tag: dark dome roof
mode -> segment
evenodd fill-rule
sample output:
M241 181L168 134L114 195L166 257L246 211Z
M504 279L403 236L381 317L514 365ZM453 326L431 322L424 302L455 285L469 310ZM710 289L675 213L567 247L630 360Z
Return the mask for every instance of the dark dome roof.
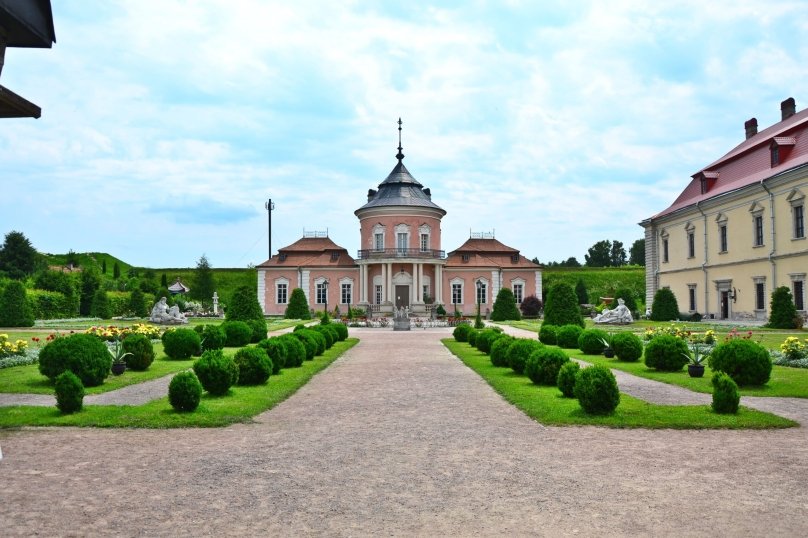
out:
M410 206L427 207L439 210L445 215L445 211L432 201L429 193L424 191L423 187L409 172L400 160L380 186L376 192L371 191L368 202L357 210L357 212L367 208L397 206Z

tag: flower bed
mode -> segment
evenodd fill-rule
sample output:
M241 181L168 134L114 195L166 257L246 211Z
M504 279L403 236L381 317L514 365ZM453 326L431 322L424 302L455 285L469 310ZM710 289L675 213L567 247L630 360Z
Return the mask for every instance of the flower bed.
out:
M113 325L107 326L94 326L87 329L85 333L96 336L106 341L111 341L123 339L127 334L142 334L153 340L160 338L162 332L160 328L156 326L141 323L126 327L118 327Z

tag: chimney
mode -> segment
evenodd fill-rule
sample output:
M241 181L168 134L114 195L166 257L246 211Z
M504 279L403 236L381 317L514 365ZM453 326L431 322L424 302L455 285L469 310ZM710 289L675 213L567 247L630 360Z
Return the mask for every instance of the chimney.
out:
M430 188L424 188L423 190L424 194L426 194L429 199L431 200L431 192Z
M756 118L751 118L750 120L746 121L744 125L746 133L746 139L750 138L757 134L758 130L758 124Z
M781 102L781 114L782 116L781 121L786 119L792 116L796 113L796 107L795 98L791 97Z

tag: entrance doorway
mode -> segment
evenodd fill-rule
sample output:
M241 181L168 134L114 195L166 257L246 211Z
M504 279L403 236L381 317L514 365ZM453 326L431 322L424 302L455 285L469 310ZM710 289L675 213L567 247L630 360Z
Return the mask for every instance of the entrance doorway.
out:
M720 293L720 319L729 319L729 291L723 291L723 289Z
M395 298L396 296L395 305L396 309L402 308L406 308L410 306L410 289L409 285L395 285Z

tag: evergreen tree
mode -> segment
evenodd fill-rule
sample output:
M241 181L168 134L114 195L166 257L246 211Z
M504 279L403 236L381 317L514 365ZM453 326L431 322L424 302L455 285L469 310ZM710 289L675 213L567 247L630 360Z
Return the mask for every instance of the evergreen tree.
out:
M0 295L0 327L32 327L34 324L34 317L32 309L27 299L25 289L22 283L18 281L10 281Z
M109 299L105 290L98 288L93 297L91 308L91 316L103 319L109 319L112 317Z
M210 265L204 253L199 260L195 271L191 285L190 296L206 304L212 303L212 296L216 289L214 275ZM263 314L260 316L263 318Z
M583 279L579 278L576 284L575 289L575 293L577 297L579 304L589 304L588 292L585 284Z
M107 272L107 263L106 259L103 259L102 262L102 274L104 274L104 276Z
M246 286L241 286L235 290L228 304L225 318L229 321L263 320L264 316L257 298L257 292L254 287Z
M79 267L79 260L76 252L70 249L66 256L66 265L73 267Z
M166 288L168 287L167 280L167 276L164 272L161 276L161 281L160 283L161 287Z
M552 288L548 294L544 312L544 323L549 325L560 326L571 324L575 325L584 326L584 322L577 299L576 295L572 287L563 283L558 283Z
M304 290L300 288L296 288L292 291L284 317L287 319L302 319L306 320L311 319L311 316Z
M493 310L491 314L491 321L521 320L521 315L517 307L514 295L510 289L503 287L498 293L493 306Z
M118 279L120 277L121 273L119 264L115 261L113 268L113 277L114 279Z
M630 249L630 255L629 264L634 265L645 266L645 239L637 239L632 245Z
M81 273L80 286L80 298L79 311L82 316L87 316L91 314L93 298L100 285L100 278L96 272L89 268L85 268Z
M675 296L671 290L667 288L660 288L655 294L652 305L651 312L651 319L655 321L672 321L679 319L679 313L678 304Z
M129 309L135 317L147 317L148 312L144 294L139 288L135 288L131 293L129 303Z
M4 272L12 279L20 280L33 273L36 270L38 254L28 239L21 232L13 231L7 234L3 245L0 249L0 271Z
M787 286L781 286L774 290L771 296L770 311L769 322L768 320L767 327L782 329L793 329L798 328L798 316L791 292Z

